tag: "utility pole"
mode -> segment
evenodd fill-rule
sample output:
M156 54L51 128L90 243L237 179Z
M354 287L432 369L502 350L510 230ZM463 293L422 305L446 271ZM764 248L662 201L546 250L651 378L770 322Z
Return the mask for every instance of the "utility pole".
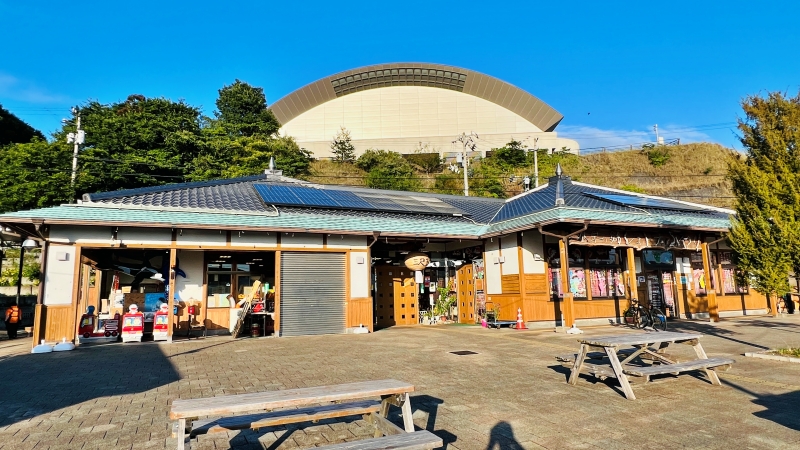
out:
M77 164L80 144L81 145L85 143L85 131L80 129L81 125L79 112L77 108L73 107L72 111L76 118L76 133L68 133L67 138L67 143L74 143L74 147L72 164L71 183L71 187L74 192L77 169Z
M538 137L537 137L535 138L534 139L534 178L535 182L534 186L537 187L539 186L538 163Z
M468 150L474 152L477 145L475 140L479 139L478 135L472 132L468 135L463 133L454 140L453 143L459 142L463 147L463 160L464 184L464 195L469 197L468 174Z

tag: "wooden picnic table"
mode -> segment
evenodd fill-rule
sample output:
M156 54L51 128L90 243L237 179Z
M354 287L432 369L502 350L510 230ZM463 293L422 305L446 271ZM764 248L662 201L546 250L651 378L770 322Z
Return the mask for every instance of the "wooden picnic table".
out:
M361 414L376 427L375 439L364 441L358 448L383 448L388 445L392 448L435 448L442 445L442 439L426 431L415 432L409 393L414 392L414 385L391 379L315 387L291 389L195 399L181 399L173 401L169 417L177 422L174 428L178 450L185 449L187 431L190 437L200 434L242 429L251 429L356 415ZM400 428L387 419L390 405L401 408L405 428ZM195 420L201 416L220 416L212 419ZM408 433L407 437L396 436Z
M581 345L578 354L574 356L574 361L568 383L575 386L581 372L587 372L596 376L616 378L627 399L636 400L627 376L637 376L649 381L649 376L663 374L675 374L695 370L704 370L711 383L715 385L721 385L718 376L713 368L728 367L736 361L726 358L708 358L699 341L702 335L697 333L663 332L647 332L641 333L595 337L590 337L579 339ZM692 346L697 356L694 360L679 362L665 352L668 346L673 343L680 343ZM645 360L650 360L650 365L635 365L629 364L637 358L643 364ZM585 363L587 358L600 360L601 364L589 364ZM568 357L561 356L559 360L566 361ZM589 353L594 349L601 350L601 352ZM607 358L608 364L602 364ZM619 356L625 357L620 361Z

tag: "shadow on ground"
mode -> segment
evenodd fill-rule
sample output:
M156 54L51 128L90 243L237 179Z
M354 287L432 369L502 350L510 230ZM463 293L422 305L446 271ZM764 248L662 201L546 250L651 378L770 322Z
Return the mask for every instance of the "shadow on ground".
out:
M502 421L496 424L490 431L490 440L486 450L523 450L524 448L515 438L512 426L508 422Z
M723 384L727 385L748 395L755 398L751 401L755 404L764 407L764 410L753 413L753 415L762 419L768 420L793 430L800 431L800 415L797 414L797 405L800 404L800 391L792 391L780 394L768 394L766 395L758 394L737 384L723 379Z
M687 332L695 332L711 336L749 346L765 350L770 348L762 345L740 339L736 337L739 333L733 330L706 323L689 321L676 320L668 322L668 331Z
M0 426L4 426L96 399L144 392L177 381L180 377L157 344L121 344L92 347L84 346L72 351L41 354L24 354L0 360L0 371L3 387L0 391ZM148 360L148 369L152 368L151 373L142 373L136 363ZM111 412L117 408L112 405Z

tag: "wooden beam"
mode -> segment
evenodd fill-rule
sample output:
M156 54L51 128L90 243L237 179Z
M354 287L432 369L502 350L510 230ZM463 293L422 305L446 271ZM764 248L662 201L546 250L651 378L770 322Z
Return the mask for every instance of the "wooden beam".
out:
M635 257L633 248L626 248L626 258L628 277L628 294L627 296L629 301L638 296L638 288L637 275L635 265Z
M712 273L710 269L710 257L708 245L704 240L701 245L704 275L706 283L706 299L711 322L719 322L719 315L718 306L715 289L712 282Z
M569 281L569 272L568 268L569 264L566 238L564 238L559 240L560 259L560 270L561 276L563 297L562 306L562 312L564 320L561 326L572 327L575 323L574 307L573 294L571 293Z
M517 247L519 274L519 283L520 297L522 305L521 307L524 311L525 300L526 286L524 263L523 246L523 242L521 234L517 234Z

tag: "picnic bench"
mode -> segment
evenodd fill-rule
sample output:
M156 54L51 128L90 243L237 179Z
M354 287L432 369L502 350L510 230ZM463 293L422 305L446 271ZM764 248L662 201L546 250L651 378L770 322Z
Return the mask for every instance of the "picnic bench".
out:
M627 399L635 400L635 396L627 376L643 377L646 383L652 375L671 374L678 375L679 373L697 370L704 370L710 382L715 385L721 385L716 370L725 370L736 361L729 358L708 358L699 341L701 334L672 332L649 332L641 333L578 339L581 345L578 353L559 356L556 358L564 363L573 362L568 383L572 385L576 384L580 373L588 373L601 379L616 378ZM667 347L673 343L691 345L697 355L697 359L681 362L666 352ZM638 365L630 364L638 359Z
M443 445L442 439L427 431L415 431L414 427L409 393L414 391L414 386L398 380L388 379L308 388L302 388L194 399L174 400L170 412L170 419L175 420L174 433L177 438L177 450L186 449L186 440L201 434L243 429L253 429L334 418L361 415L376 428L373 439L326 447L332 449L432 449ZM405 428L401 428L387 419L390 405L400 407ZM197 420L202 416L211 416L216 418Z

